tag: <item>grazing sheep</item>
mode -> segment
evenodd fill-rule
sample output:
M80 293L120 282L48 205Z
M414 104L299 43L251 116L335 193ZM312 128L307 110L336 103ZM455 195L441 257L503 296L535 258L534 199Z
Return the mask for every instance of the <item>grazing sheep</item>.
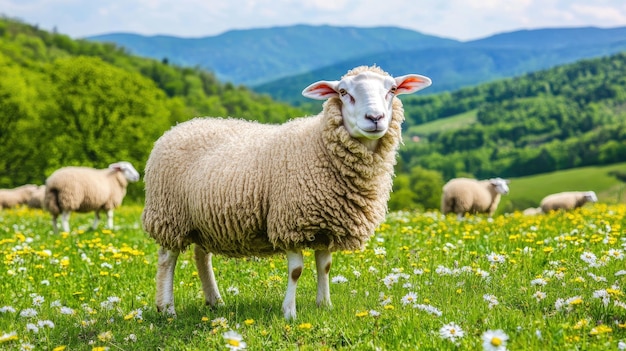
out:
M586 191L584 192L562 192L549 195L543 198L540 204L542 211L546 213L550 211L562 209L565 210L571 210L582 206L588 202L597 202L598 200L594 191Z
M195 260L207 305L222 304L212 266L212 254L220 254L236 257L269 255L286 252L288 264L288 285L282 308L285 319L296 318L295 294L298 280L304 267L302 249L314 249L317 272L317 305L330 306L329 275L332 251L360 249L385 217L398 145L401 139L401 124L404 119L402 104L396 95L411 93L431 85L430 78L412 74L394 78L379 68L361 66L350 71L339 81L318 81L303 90L303 96L326 101L321 113L316 116L294 119L282 125L266 125L234 119L212 118L197 118L178 125L167 132L156 142L146 165L145 178L146 199L142 218L144 228L160 246L158 255L156 303L158 310L174 315L173 280L175 265L180 252L195 244Z
M528 216L538 215L543 213L541 207L533 208L535 207L532 207L528 208L523 211L523 215Z
M45 195L45 185L40 185L32 192L30 197L26 203L28 207L33 208L43 208L44 199Z
M466 178L456 178L451 180L443 186L443 190L441 210L444 215L452 212L456 213L458 218L462 218L467 213L473 214L480 213L486 213L491 217L495 212L500 201L501 194L507 194L509 190L509 181L501 178L494 178L486 180L478 180Z
M31 184L27 184L11 189L0 189L0 209L14 207L19 205L26 204L31 195L35 190L38 186Z
M55 234L58 230L57 225L57 217L61 214L62 227L65 232L69 232L69 215L71 211L80 212L88 212L95 211L95 217L92 228L96 230L99 220L99 211L107 211L107 228L113 228L113 210L121 204L126 192L128 182L135 182L139 180L139 174L129 162L122 161L109 165L108 169L97 169L86 167L66 167L57 170L46 179L46 190L44 200L44 206L52 215L52 223Z

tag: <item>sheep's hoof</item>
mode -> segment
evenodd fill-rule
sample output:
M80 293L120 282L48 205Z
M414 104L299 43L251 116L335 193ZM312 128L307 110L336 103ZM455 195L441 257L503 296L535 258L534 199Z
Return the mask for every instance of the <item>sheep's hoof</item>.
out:
M205 305L209 307L210 307L211 310L215 310L220 307L225 306L225 305L224 301L220 298L213 302L207 301L205 299Z
M167 314L169 317L176 318L176 314L174 306L170 305L164 306L166 307L157 306L157 312Z

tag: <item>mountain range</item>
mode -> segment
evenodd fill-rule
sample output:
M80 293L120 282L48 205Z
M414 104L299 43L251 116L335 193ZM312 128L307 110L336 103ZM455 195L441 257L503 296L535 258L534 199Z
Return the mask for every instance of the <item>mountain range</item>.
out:
M130 53L183 66L199 67L214 73L218 79L235 84L245 85L257 92L268 94L277 100L298 104L304 100L300 93L308 84L321 79L336 79L355 66L377 64L393 75L416 73L427 75L433 79L433 85L427 93L447 91L535 71L587 58L604 56L626 50L626 27L608 28L587 27L526 30L503 33L472 41L461 41L424 34L416 31L395 27L375 27L369 28L326 26L295 25L291 26L229 31L219 35L199 38L185 38L170 36L146 36L128 33L114 33L88 37L87 40L114 43L127 49Z

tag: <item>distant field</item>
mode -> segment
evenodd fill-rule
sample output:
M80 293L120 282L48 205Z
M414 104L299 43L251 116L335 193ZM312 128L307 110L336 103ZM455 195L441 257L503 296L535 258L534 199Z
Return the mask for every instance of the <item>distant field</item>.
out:
M626 203L625 184L610 173L617 171L626 172L626 163L620 163L601 167L585 167L511 179L510 194L503 197L499 210L509 212L515 209L521 209L538 206L542 198L549 194L564 191L587 191L591 190L596 192L600 202L612 204L621 203Z
M427 123L409 128L407 135L411 135L426 136L433 133L447 130L460 128L472 124L476 122L476 110L472 110L461 114Z

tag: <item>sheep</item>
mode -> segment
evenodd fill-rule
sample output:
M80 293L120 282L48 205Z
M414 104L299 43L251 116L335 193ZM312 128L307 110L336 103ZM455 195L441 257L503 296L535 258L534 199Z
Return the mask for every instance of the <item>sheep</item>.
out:
M522 213L523 215L528 216L538 215L543 213L541 207L532 207L525 209Z
M31 208L43 208L44 199L45 195L45 185L40 185L32 192L30 197L27 201L27 206Z
M57 220L60 213L63 231L70 232L69 215L71 211L80 212L88 212L95 211L95 216L92 228L97 229L99 218L99 212L103 210L107 212L107 225L108 229L113 229L113 211L121 204L126 192L128 182L135 182L139 180L139 174L130 162L122 161L111 164L105 169L97 169L86 167L67 167L61 168L52 173L46 180L46 188L44 200L44 207L52 216L53 232L58 233Z
M0 209L14 207L25 204L31 196L32 192L38 187L33 184L27 184L15 188L9 189L0 189Z
M567 210L571 210L583 206L585 203L590 202L594 203L598 201L597 197L594 191L586 191L582 192L578 191L572 191L568 192L562 192L549 195L543 198L540 204L542 211L546 213L550 211L555 211L560 209Z
M447 182L443 187L441 210L444 215L453 212L457 214L457 218L462 218L467 213L475 214L478 213L486 213L491 217L495 212L500 201L501 195L509 193L509 181L501 178L494 178L486 180L478 180L466 178L455 178Z
M223 304L212 267L212 254L220 254L233 257L264 256L285 253L288 267L288 284L282 307L284 319L296 319L296 286L303 269L303 249L314 249L317 274L317 306L331 307L329 287L329 273L334 250L360 250L385 217L404 114L402 104L396 95L412 93L431 85L431 79L420 75L410 74L394 78L376 66L361 66L349 71L338 81L319 81L306 87L301 93L306 97L325 101L321 113L311 117L295 118L281 125L267 125L230 118L196 118L173 127L157 140L147 162L145 170L145 205L142 217L144 230L159 244L156 283L156 310L175 316L173 289L174 271L178 254L194 244L195 261L201 282L206 304L212 306Z

